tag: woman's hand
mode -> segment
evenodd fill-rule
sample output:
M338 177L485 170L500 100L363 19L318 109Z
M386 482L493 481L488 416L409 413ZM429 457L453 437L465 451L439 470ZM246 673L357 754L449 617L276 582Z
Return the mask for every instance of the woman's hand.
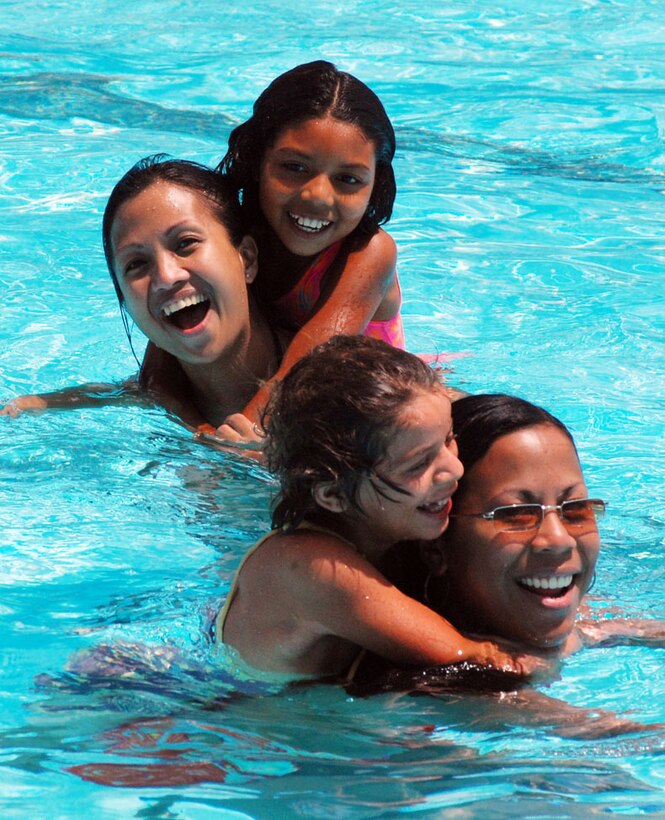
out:
M48 409L48 403L41 397L37 395L26 395L20 396L12 400L0 409L0 415L7 415L14 418L19 416L23 411L36 411Z

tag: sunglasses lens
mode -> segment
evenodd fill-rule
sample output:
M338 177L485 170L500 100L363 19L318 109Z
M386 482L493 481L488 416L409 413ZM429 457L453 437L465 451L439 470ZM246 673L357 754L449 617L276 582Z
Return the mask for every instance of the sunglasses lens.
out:
M595 523L596 518L600 517L604 514L605 506L603 502L595 499L583 499L564 502L562 506L562 516L565 523L571 526L583 526L591 523Z
M512 506L501 507L494 509L494 520L496 528L503 531L521 531L537 528L540 522L542 510L539 505L524 504Z

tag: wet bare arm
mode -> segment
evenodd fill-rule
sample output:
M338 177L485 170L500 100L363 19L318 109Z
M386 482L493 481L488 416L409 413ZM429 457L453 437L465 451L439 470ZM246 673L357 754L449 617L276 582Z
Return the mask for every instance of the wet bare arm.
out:
M237 592L225 623L224 640L234 646L249 664L260 669L322 674L339 674L361 646L398 665L436 665L470 661L522 674L534 671L550 671L552 667L534 656L505 652L492 642L465 637L440 615L402 593L353 549L335 537L324 533L301 531L291 535L278 534L266 541L248 560L242 569Z
M660 648L665 648L665 621L654 619L626 618L615 618L611 619L578 621L577 627L585 646L596 647L626 645L646 646Z
M563 737L578 739L598 739L638 732L658 732L662 735L665 724L645 724L614 713L610 711L590 709L575 706L529 688L499 696L501 706L514 713L512 720L523 725L549 726L553 733Z
M385 309L389 319L397 311L399 304L399 293L395 272L397 253L394 241L385 231L378 231L364 248L350 253L337 282L331 293L321 301L316 311L307 323L297 332L286 351L279 369L270 380L266 381L241 412L248 419L250 432L251 425L260 423L262 412L267 402L273 382L281 379L295 363L317 345L338 334L356 335L362 332L380 308ZM224 438L242 440L242 432L248 432L242 426L232 424L219 431ZM260 441L260 435L253 432L253 440Z
M104 406L119 404L138 404L146 399L142 397L135 379L130 379L122 383L89 383L46 393L20 396L10 401L0 409L0 415L6 415L16 417L27 411L40 411L56 409L71 409Z

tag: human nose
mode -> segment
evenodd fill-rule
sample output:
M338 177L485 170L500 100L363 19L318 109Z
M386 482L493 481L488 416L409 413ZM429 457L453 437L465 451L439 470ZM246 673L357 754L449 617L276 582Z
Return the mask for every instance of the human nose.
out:
M310 178L302 189L301 197L306 201L328 205L333 204L334 194L333 187L328 177L324 174L319 174Z
M439 458L435 466L434 481L439 484L444 484L452 482L457 483L464 473L464 468L456 453L451 447L446 446L442 450Z
M188 274L183 268L179 258L176 254L166 251L157 255L154 262L152 279L153 283L153 287L157 290L169 290L175 285L187 278Z
M576 540L567 529L561 517L560 509L556 506L543 508L543 518L534 537L531 542L531 546L544 551L559 552L569 550L575 546Z

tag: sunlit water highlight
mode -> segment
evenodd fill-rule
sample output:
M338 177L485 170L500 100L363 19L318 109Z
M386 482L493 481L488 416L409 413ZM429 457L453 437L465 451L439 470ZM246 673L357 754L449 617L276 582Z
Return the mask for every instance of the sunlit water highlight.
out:
M531 4L372 2L315 5L294 0L227 7L209 2L19 3L0 3L0 282L4 288L0 338L1 398L85 381L122 379L135 369L105 269L100 242L101 213L112 185L137 158L158 150L213 164L221 157L230 129L248 115L253 99L272 77L290 66L322 55L362 78L379 93L396 126L398 199L389 228L398 243L408 345L414 352L452 352L450 381L466 389L516 392L550 408L574 430L592 491L611 501L595 593L601 602L641 616L664 617L663 236L665 180L663 2L564 2L540 9ZM321 686L281 695L220 677L203 630L209 608L222 597L243 551L267 525L272 481L257 465L202 447L158 410L110 408L0 420L2 478L0 610L0 806L3 817L390 817L399 814L512 817L665 814L662 730L610 740L573 740L507 719L502 709L477 697L349 697L339 688ZM663 653L646 647L587 651L569 660L550 694L582 707L627 712L648 723L665 722ZM96 666L67 671L83 651L95 649Z

